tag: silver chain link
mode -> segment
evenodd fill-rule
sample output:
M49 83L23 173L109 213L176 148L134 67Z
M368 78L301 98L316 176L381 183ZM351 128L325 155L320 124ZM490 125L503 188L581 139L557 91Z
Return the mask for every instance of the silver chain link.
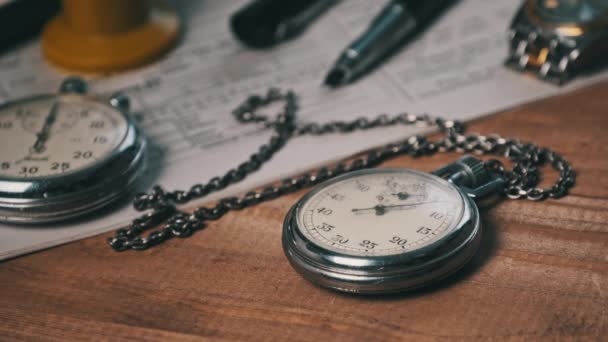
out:
M212 178L205 184L195 184L188 190L165 191L159 186L154 186L150 192L135 195L134 208L139 211L152 211L132 221L130 225L117 231L114 237L107 238L109 244L115 251L123 251L128 249L143 250L174 237L184 238L205 227L206 222L219 219L229 211L242 209L322 182L333 177L352 171L373 167L393 157L406 154L416 157L443 152L473 153L480 155L489 154L509 158L515 166L508 172L500 161L493 159L484 162L487 169L505 178L504 194L511 199L525 198L534 201L565 196L575 182L575 174L570 164L559 154L549 149L494 135L464 134L464 127L461 122L421 115L403 113L392 116L381 114L372 120L361 118L351 121L335 121L323 124L313 123L298 125L296 119L298 108L296 95L290 91L283 93L277 89L270 89L265 96L252 95L232 112L239 123L256 123L275 131L270 139L245 161L222 176ZM264 164L294 136L307 135L322 135L330 133L344 133L381 127L400 125L420 125L439 128L445 135L433 142L421 136L412 136L403 141L372 150L366 156L347 162L342 162L330 168L323 167L311 173L285 179L277 185L249 192L239 197L225 197L210 207L199 207L191 213L180 211L175 207L218 191L242 180L259 169ZM557 181L549 188L538 187L541 180L540 167L548 163L560 173ZM273 119L256 112L261 108L277 101L284 101L283 110ZM142 236L143 232L161 226L146 236Z

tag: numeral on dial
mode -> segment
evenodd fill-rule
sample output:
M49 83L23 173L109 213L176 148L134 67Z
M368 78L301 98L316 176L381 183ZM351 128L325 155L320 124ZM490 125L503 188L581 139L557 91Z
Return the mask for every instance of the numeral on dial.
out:
M104 136L97 136L93 139L93 143L96 144L103 144L107 143L108 139Z
M73 159L89 159L93 157L93 152L91 151L74 151L73 154Z
M335 227L331 225L326 223L322 223L322 224L316 227L317 229L322 231L329 232L333 229L335 228Z
M421 227L415 232L425 235L429 234L432 230L430 228L426 227Z
M340 194L334 194L329 197L337 201L343 201L345 198L345 196Z
M445 215L439 212L434 212L430 214L430 217L434 219L439 220L443 219L445 216Z
M370 186L366 184L362 183L358 181L356 183L357 189L363 192L366 192L370 190Z
M38 167L34 166L30 167L21 167L19 174L24 175L33 175L38 173L39 169Z
M378 244L373 242L369 240L363 240L359 245L368 249L374 249Z
M332 214L333 212L332 210L324 207L320 208L318 208L317 211L320 214L325 215L327 216Z
M397 236L393 236L391 240L388 241L391 243L396 244L400 246L407 244L407 239L401 238Z
M349 239L341 235L335 235L331 240L340 244L344 244L348 242L349 240Z
M90 128L95 129L100 129L104 128L106 122L98 120L96 121L92 121L90 127Z
M61 170L62 172L67 170L70 168L70 164L66 162L61 163L57 162L55 162L51 164L51 170Z

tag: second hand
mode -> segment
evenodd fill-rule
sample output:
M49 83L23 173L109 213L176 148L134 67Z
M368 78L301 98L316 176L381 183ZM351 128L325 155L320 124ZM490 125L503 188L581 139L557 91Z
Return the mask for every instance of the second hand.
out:
M46 118L43 126L40 132L36 133L37 138L34 144L30 150L35 153L43 153L46 149L45 144L49 137L50 130L52 126L56 120L57 114L57 110L60 104L56 101L54 101L51 108L49 113Z
M383 205L377 205L373 207L367 208L360 208L351 209L352 212L357 213L357 212L375 210L377 216L378 215L379 216L384 214L387 210L399 208L409 207L421 205L426 204L437 203L437 201L433 201L429 202L423 202L406 204L392 205L385 206Z

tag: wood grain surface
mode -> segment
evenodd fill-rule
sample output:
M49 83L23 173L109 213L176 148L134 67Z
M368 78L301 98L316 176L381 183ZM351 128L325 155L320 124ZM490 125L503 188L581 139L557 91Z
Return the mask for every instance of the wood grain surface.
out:
M115 253L106 246L104 235L0 263L0 340L196 340L200 339L268 341L397 340L608 340L608 82L562 96L524 106L471 123L468 131L514 136L556 149L572 162L578 175L577 183L570 195L562 199L539 202L500 200L482 207L482 218L485 229L481 250L465 269L437 286L412 293L385 297L360 297L341 294L320 288L302 279L290 266L283 254L280 241L282 221L287 210L306 190L238 212L233 212L186 240L174 240L144 252ZM444 154L422 159L397 158L382 166L407 167L429 171L457 158L457 154Z

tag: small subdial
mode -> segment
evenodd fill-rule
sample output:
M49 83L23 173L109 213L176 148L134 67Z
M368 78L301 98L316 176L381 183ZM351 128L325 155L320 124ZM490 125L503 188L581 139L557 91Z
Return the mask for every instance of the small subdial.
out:
M411 202L425 202L428 198L428 191L425 183L406 183L400 182L393 177L389 177L384 182L386 189L375 197L380 205L396 205Z

